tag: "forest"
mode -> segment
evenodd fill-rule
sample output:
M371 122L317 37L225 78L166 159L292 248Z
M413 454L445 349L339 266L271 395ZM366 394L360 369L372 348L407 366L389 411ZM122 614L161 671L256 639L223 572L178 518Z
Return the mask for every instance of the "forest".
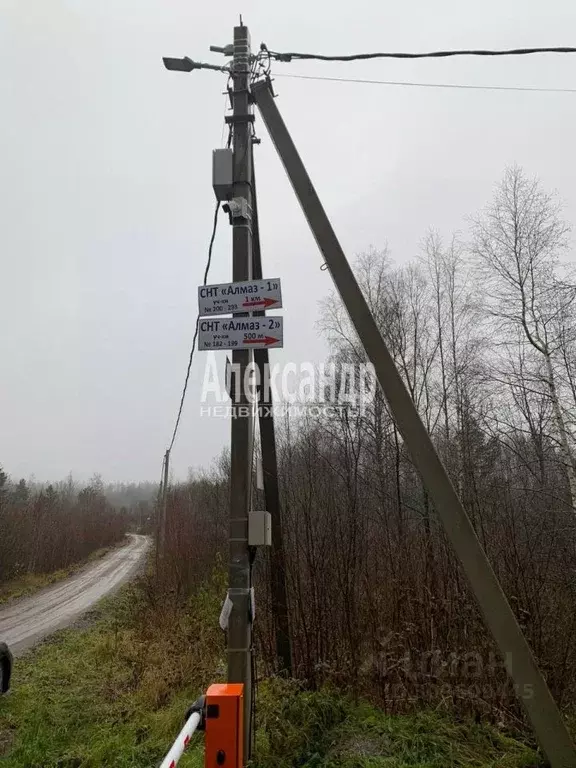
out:
M507 169L488 206L470 221L469 232L444 241L432 230L424 238L420 254L398 265L385 247L359 254L354 270L384 337L559 705L573 710L576 703L576 508L576 279L570 263L570 233L557 198L519 168ZM313 689L329 683L360 696L367 696L391 713L436 705L521 724L513 691L463 575L383 397L378 392L368 408L346 407L326 416L287 413L277 430L284 555L293 673ZM225 453L209 472L168 488L166 554L158 562L156 589L178 602L195 590L212 570L227 562L229 457ZM256 630L257 662L266 673L278 671L275 638L279 613L270 596L278 556L260 552L253 567L258 599ZM340 302L331 296L322 305L321 323L337 366L366 360ZM264 502L258 490L253 493L259 509Z
M42 485L23 479L13 483L0 465L0 584L20 579L29 574L51 574L81 562L93 553L121 541L128 530L145 531L149 526L157 487L150 484L135 486L105 486L99 476L95 475L90 482L82 486L74 482L71 476L65 481L52 484Z

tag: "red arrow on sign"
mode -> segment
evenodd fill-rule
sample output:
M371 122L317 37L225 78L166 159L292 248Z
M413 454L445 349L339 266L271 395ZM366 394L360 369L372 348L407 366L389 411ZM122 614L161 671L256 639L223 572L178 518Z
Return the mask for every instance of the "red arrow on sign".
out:
M269 298L265 298L261 300L251 301L249 300L244 302L242 305L244 307L263 306L265 308L271 306L279 301L274 299Z
M244 344L259 344L263 343L267 346L271 344L275 343L279 341L279 339L273 337L265 336L264 338L258 339L244 339Z

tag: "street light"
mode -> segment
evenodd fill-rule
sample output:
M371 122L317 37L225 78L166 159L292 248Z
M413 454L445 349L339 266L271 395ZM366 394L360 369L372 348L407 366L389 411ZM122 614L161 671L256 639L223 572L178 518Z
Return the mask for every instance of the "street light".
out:
M166 68L171 71L176 71L189 72L198 67L196 63L188 57L181 58L163 57L163 62Z
M190 72L195 69L208 69L225 72L229 72L229 68L201 62L194 61L188 57L179 58L163 57L163 62L166 69L173 71Z

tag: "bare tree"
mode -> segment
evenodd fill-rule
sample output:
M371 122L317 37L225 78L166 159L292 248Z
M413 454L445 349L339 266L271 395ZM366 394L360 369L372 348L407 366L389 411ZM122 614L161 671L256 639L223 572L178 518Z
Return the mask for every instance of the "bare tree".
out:
M566 317L576 298L576 287L565 279L559 257L568 247L568 225L561 219L559 202L553 196L542 191L537 180L528 178L519 167L507 169L491 203L474 223L473 248L491 315L499 321L498 328L504 339L515 336L514 330L520 328L524 339L544 362L542 373L553 410L558 442L568 481L571 506L576 505L576 472L570 435L565 419L557 382L556 363L561 364L562 340L558 319Z
M494 649L460 568L426 494L380 389L362 410L348 404L330 413L287 417L279 432L279 477L285 524L286 574L295 675L312 688L328 681L358 695L374 696L390 712L433 705L470 709L478 716L493 710L517 716L512 688L506 683L505 670L492 664ZM571 640L576 622L576 520L567 502L566 471L559 447L545 355L527 340L523 323L509 321L502 311L514 305L511 298L498 305L495 295L503 283L471 282L469 254L455 241L444 246L435 236L424 243L424 258L395 265L385 251L363 253L356 262L357 277L402 375L457 485L477 532L558 699L569 708L576 702L576 648ZM168 582L179 599L199 585L225 544L228 461L220 473L174 488L169 500L174 524L168 543L173 568ZM576 370L570 346L574 326L563 289L543 295L538 323L545 323L561 415L568 431ZM334 298L325 305L321 320L337 366L366 361L363 350L340 303ZM253 574L260 606L256 642L267 669L275 670L274 623L269 578L271 562L259 557ZM476 298L488 285L492 297L488 305ZM562 312L553 317L551 298L559 299ZM493 327L486 333L488 308ZM550 274L561 283L560 268ZM469 658L478 668L470 675Z

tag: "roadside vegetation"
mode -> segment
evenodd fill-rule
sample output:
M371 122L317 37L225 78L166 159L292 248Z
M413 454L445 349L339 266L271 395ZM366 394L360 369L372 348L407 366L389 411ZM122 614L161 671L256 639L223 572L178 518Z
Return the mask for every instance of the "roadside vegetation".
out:
M93 616L94 624L87 629L70 629L59 633L15 664L13 686L10 696L0 701L0 753L2 764L11 768L76 768L92 766L154 766L160 759L169 739L177 734L188 703L206 683L208 661L195 647L196 624L206 620L206 596L200 595L190 603L191 614L199 618L180 621L177 613L152 611L146 604L144 594L139 588L127 587L100 606ZM213 661L215 649L201 639L203 652ZM195 765L191 756L187 765Z
M424 239L419 257L396 266L388 251L370 251L358 257L355 270L379 326L558 703L568 713L576 711L576 485L576 278L564 259L568 234L555 199L517 168L507 170L492 201L476 219L466 243L456 238L446 244L432 232ZM322 311L323 327L332 345L336 376L332 398L339 408L285 420L276 426L289 628L293 675L315 691L329 685L372 701L390 715L433 709L469 714L484 723L525 728L525 717L432 504L380 392L362 408L346 399L350 365L366 360L340 302L332 296ZM227 557L229 466L226 455L210 472L168 490L166 545L170 556L160 563L159 584L179 596L193 592L217 556ZM254 570L258 599L256 630L259 657L267 675L278 671L273 577L279 573L267 552L259 551ZM255 492L255 509L264 509L265 500Z
M5 768L153 768L163 756L181 726L186 709L208 685L223 675L225 654L223 636L216 623L225 579L221 569L216 569L210 582L183 604L160 607L151 602L147 579L123 589L119 594L103 603L93 616L94 622L90 628L65 630L16 663L13 693L0 701L0 761ZM539 768L542 764L534 751L517 739L490 726L429 711L408 716L388 715L371 705L349 697L332 687L310 692L301 682L270 678L258 686L256 753L254 768L402 768L413 765L422 768ZM202 736L198 735L181 762L182 768L203 768Z

